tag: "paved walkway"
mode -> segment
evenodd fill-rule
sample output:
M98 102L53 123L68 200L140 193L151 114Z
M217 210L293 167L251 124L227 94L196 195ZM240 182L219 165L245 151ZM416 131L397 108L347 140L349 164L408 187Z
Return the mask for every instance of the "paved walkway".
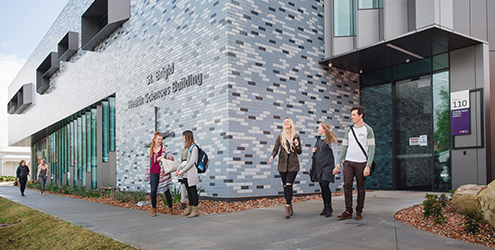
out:
M353 219L340 221L335 217L345 209L343 196L333 198L334 215L328 218L319 215L323 206L321 200L308 201L294 204L294 215L289 219L284 218L284 206L277 206L223 214L203 215L196 218L189 218L161 214L153 218L148 212L111 206L49 194L41 197L37 191L26 190L26 196L22 197L17 187L0 185L0 196L86 228L93 231L141 249L279 249L436 249L491 249L486 247L470 244L419 230L396 221L393 217L396 211L422 202L425 196L425 192L397 191L375 191L367 193L363 218L360 222Z

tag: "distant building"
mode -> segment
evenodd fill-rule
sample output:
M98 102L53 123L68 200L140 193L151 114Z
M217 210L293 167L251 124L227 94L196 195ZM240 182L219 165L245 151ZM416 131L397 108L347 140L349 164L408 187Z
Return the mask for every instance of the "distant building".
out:
M31 162L30 147L7 147L5 148L0 148L0 159L1 163L0 170L0 176L16 176L16 171L20 161L22 160L26 160L28 166L31 168L30 162Z

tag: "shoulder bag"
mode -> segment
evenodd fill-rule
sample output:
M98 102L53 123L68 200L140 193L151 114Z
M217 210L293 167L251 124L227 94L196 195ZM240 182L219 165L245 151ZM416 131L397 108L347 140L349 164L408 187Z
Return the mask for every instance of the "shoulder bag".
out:
M355 133L354 128L353 130L354 125L352 125L351 128L352 134L353 132L354 137L360 148L368 160L368 156L363 147L359 141ZM370 167L370 175L368 176L371 176L376 169L376 164L374 160L373 159L372 165Z

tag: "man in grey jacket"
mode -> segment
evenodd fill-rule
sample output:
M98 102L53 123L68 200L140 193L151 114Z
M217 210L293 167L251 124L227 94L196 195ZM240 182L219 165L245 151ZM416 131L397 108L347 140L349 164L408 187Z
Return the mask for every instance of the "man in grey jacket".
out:
M343 162L344 168L343 172L344 178L344 192L346 209L342 214L336 217L342 220L352 218L353 209L352 206L352 194L353 178L356 177L358 193L355 219L359 220L363 219L362 212L364 206L365 194L366 190L365 185L365 177L370 175L370 167L373 161L375 150L375 139L373 129L363 121L366 112L363 106L358 105L351 108L351 118L354 124L346 130L342 144L340 155L333 173L336 174L340 172L341 163ZM359 145L359 142L367 154L365 154Z

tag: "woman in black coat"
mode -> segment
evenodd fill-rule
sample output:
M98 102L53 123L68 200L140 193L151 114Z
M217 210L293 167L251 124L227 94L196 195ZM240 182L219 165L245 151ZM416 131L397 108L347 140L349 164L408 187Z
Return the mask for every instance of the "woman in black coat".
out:
M329 217L332 215L333 211L331 199L331 191L329 186L330 182L334 182L333 170L335 166L335 159L334 154L335 150L331 149L336 145L337 139L334 133L330 129L330 124L323 122L319 124L317 131L319 135L315 142L315 146L312 151L313 152L312 175L312 181L319 182L321 189L322 196L324 204L324 208L320 215L324 215L325 217Z
M27 167L26 162L25 160L21 160L17 169L16 174L17 180L19 184L22 197L23 196L25 196L24 193L27 181L27 177L28 177L30 171L28 165Z

